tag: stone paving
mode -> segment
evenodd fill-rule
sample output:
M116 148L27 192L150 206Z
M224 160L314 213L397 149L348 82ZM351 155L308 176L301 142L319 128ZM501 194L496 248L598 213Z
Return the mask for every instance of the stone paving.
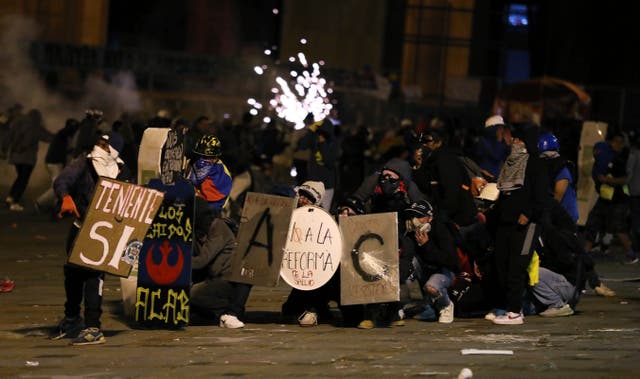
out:
M274 288L255 287L247 304L247 327L240 330L223 329L200 321L180 331L134 329L123 315L119 279L108 275L105 285L105 305L102 320L107 344L81 347L68 345L68 340L50 341L45 337L62 315L64 298L62 267L65 255L63 248L69 221L53 222L28 210L22 214L10 213L4 207L0 212L0 279L7 277L15 281L13 292L0 294L0 378L157 378L266 377L357 378L404 377L457 378L463 368L470 368L474 378L635 378L640 377L640 282L619 280L640 276L640 265L626 266L616 262L622 255L598 256L598 269L609 287L617 291L617 296L608 298L584 294L575 316L551 319L530 315L522 326L496 326L483 319L457 319L451 324L427 323L409 319L404 327L364 330L322 324L314 328L280 324L279 310L290 289L284 284ZM462 355L463 349L502 350L513 351L512 355L490 354Z

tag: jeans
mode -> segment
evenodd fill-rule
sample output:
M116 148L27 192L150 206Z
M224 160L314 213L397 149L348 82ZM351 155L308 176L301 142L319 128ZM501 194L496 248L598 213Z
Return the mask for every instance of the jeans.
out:
M455 276L454 273L442 267L439 272L432 274L427 281L424 287L427 300L431 302L436 309L439 310L449 305L451 301L448 295L448 289L451 285ZM431 287L436 290L439 294L433 294L426 288Z
M539 280L530 290L534 298L535 302L540 304L545 307L560 308L570 300L572 299L575 289L575 287L562 275L542 267L539 267Z

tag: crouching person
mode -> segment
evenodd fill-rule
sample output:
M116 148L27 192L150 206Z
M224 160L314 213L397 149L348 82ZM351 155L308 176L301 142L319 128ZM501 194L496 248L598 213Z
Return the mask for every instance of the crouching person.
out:
M570 304L574 297L577 288L572 284L562 275L541 266L538 271L538 280L534 285L529 287L529 293L532 306L528 313L537 313L541 316L546 317L559 317L572 315L575 312Z
M415 254L423 271L421 277L426 278L426 282L423 286L423 291L426 299L425 312L429 312L431 306L438 312L438 323L451 323L454 319L454 303L449 299L448 290L452 283L456 273L460 270L460 264L456 249L455 236L445 221L437 217L431 204L424 200L410 204L412 205L403 211L403 217L406 223L405 242L408 237L413 243L402 243L403 249L415 249Z
M195 227L195 237L192 261L192 277L194 283L190 292L190 302L193 310L215 320L219 320L219 326L225 328L241 328L246 325L240 320L244 313L245 305L250 293L252 286L247 284L231 282L222 278L230 272L233 254L237 244L235 236L223 219L215 217L216 211L202 198L196 196Z

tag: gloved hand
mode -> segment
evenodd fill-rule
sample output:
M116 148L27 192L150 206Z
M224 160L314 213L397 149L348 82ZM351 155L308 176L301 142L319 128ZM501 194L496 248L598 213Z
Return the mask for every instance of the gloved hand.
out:
M64 214L68 213L72 213L74 214L76 218L80 218L80 215L76 207L75 203L70 195L65 195L62 199L62 204L60 210L58 214L58 218L62 218Z

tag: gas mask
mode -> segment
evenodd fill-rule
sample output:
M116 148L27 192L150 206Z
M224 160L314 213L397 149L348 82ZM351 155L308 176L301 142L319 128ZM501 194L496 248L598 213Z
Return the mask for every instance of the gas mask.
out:
M378 182L382 192L386 195L390 195L397 191L400 185L400 178L393 178L388 173L384 175L380 175Z
M412 232L418 231L426 233L429 233L431 229L431 225L429 222L423 223L421 223L419 218L415 217L405 221L406 223L406 228L407 232Z

